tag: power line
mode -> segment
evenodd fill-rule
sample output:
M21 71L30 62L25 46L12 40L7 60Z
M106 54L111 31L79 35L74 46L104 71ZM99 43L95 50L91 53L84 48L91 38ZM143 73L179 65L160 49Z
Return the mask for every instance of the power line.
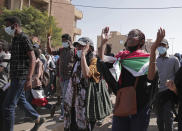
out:
M73 5L74 6L81 7L90 8L103 9L118 10L160 10L175 9L182 9L182 6L177 6L163 7L151 7L145 8L147 7L141 8L143 7L134 8L130 7L126 8L114 7L110 7L98 6L84 5L78 5L77 4ZM71 5L72 6L72 4L66 3L57 2L53 2L51 3L56 3L66 5Z

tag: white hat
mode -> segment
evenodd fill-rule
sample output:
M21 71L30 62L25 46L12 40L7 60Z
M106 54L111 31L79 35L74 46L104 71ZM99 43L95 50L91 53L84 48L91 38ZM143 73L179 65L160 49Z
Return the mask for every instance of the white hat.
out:
M168 41L165 39L164 39L160 42L163 44L168 45Z

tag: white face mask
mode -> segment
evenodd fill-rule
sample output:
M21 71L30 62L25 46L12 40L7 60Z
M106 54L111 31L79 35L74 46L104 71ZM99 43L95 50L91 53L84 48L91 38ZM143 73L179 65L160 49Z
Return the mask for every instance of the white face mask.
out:
M81 58L82 52L82 50L77 50L77 54L78 58Z
M161 46L157 48L160 55L164 55L167 51L168 50L164 47Z
M69 47L69 43L67 42L62 42L63 49L64 48L68 48Z
M6 26L5 31L8 35L13 36L15 35L15 29L13 29L12 31L11 26L8 27L7 28Z

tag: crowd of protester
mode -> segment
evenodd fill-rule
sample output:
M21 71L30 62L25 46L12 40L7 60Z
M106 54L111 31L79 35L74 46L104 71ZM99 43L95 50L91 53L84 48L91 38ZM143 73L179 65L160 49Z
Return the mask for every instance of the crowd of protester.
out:
M113 54L111 45L108 42L110 38L109 31L109 27L105 27L102 31L101 38L101 46L96 50L92 40L87 37L82 37L74 42L69 34L64 34L61 36L62 40L62 47L56 50L51 47L51 34L47 34L47 46L46 50L41 48L40 43L41 42L29 37L22 31L21 24L21 20L17 17L9 17L4 20L5 24L5 32L12 37L12 44L7 49L7 45L4 41L0 42L0 131L13 131L15 120L15 108L19 107L20 109L24 110L26 116L30 117L34 120L35 124L31 131L37 131L41 125L45 122L45 118L40 116L37 109L43 107L49 110L51 117L53 117L57 109L61 110L59 121L64 121L64 131L92 131L96 124L101 125L105 118L113 113L112 126L112 131L147 131L150 120L150 115L152 108L157 117L157 124L159 131L173 131L173 124L174 120L178 122L178 130L182 131L182 105L181 100L182 86L181 82L182 68L182 55L177 52L174 56L168 54L169 43L165 38L165 30L160 28L157 33L156 38L150 50L150 54L141 49L145 43L145 35L140 29L134 29L129 32L125 44L125 49L117 54ZM57 100L55 104L50 104L49 98L57 96ZM116 101L113 107L110 98L112 94L116 96Z

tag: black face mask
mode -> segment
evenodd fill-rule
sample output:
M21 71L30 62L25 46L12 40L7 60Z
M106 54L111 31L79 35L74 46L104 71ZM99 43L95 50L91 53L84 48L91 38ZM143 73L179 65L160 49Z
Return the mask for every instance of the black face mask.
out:
M127 50L131 52L133 52L137 50L138 49L138 45L135 46L127 47Z

